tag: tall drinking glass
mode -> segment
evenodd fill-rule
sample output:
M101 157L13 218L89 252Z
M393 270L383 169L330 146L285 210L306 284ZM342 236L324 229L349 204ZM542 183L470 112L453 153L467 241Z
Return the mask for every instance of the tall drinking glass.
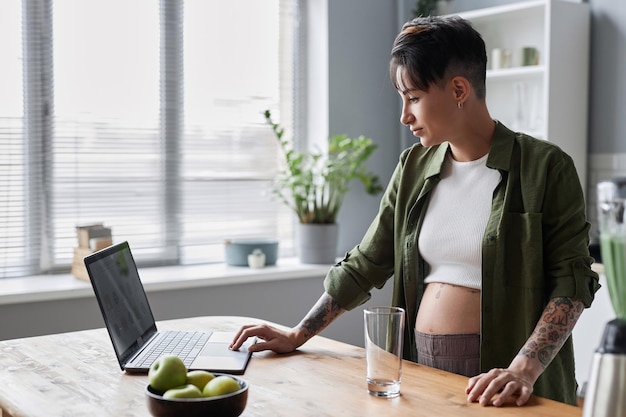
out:
M366 362L367 370L366 374L368 390L371 395L390 398L400 395L400 389L402 366L402 351L405 315L405 311L398 307L372 307L364 310Z

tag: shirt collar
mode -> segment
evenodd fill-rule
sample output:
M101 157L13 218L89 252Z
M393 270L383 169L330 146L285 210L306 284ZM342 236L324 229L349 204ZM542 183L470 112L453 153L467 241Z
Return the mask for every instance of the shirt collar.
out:
M496 120L496 126L494 131L493 138L486 164L489 168L509 171L510 167L511 154L512 154L515 141L515 133L509 129L500 122ZM450 151L450 146L448 142L445 142L433 149L434 154L425 170L425 178L428 178L440 175L446 156Z
M440 175L447 153L448 154L450 146L448 142L444 142L433 150L435 155L430 159L430 162L426 168L425 173L425 178L428 178Z
M500 122L496 120L496 126L494 131L493 138L488 158L486 163L487 167L500 170L509 171L513 149L515 142L515 133L507 128Z

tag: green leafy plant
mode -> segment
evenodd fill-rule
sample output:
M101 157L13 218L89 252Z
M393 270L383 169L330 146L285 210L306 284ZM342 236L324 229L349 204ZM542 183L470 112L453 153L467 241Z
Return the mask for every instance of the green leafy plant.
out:
M437 0L417 0L415 9L412 11L415 17L435 15L437 8Z
M370 138L362 136L351 138L346 135L336 135L328 138L328 153L323 153L318 151L306 152L295 151L289 141L283 138L284 129L272 120L270 111L266 110L264 114L266 120L271 126L280 146L284 159L284 163L277 176L273 190L280 200L293 210L301 223L312 223L325 224L334 223L346 193L352 180L358 180L363 184L367 193L374 196L383 190L378 177L367 170L363 164L377 148Z
M448 4L443 10L446 10L452 0L416 0L415 7L413 10L414 17L424 17L439 14L440 10L439 11L438 3Z

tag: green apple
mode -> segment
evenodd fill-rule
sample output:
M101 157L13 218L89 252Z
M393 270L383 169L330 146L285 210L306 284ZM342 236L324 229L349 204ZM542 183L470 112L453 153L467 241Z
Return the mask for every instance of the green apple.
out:
M214 378L215 378L215 375L207 371L199 370L195 370L187 372L187 383L192 384L199 388L202 391L208 382Z
M225 375L221 375L214 378L210 381L207 384L204 388L202 394L205 397L209 397L223 395L231 393L237 391L241 388L238 382L233 378Z
M197 398L202 397L202 393L200 389L192 384L185 384L187 385L180 386L173 388L167 390L163 395L164 399L192 398Z
M187 370L185 365L179 357L172 355L164 355L157 359L150 368L148 376L149 378L149 385L155 390L159 392L164 392L172 388L181 386L186 384L187 378Z

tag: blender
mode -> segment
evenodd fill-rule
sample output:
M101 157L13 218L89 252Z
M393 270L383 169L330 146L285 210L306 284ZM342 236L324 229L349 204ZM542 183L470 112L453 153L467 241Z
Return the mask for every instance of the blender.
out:
M610 181L604 181L597 184L598 208L598 217L600 236L600 249L611 303L617 317L606 324L600 345L594 354L589 382L583 406L583 417L626 417L626 224L625 220L626 198L626 178L617 178Z

